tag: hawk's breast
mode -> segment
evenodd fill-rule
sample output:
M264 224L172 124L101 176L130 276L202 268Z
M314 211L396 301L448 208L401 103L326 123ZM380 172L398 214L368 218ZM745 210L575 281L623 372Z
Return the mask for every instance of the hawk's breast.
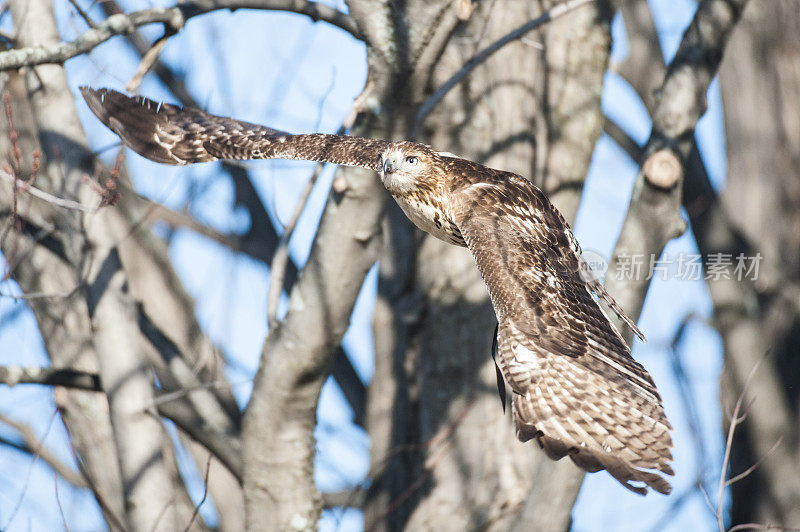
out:
M454 245L466 247L466 244L458 228L445 213L441 203L432 197L412 194L407 196L394 196L398 204L407 216L417 227L439 239Z

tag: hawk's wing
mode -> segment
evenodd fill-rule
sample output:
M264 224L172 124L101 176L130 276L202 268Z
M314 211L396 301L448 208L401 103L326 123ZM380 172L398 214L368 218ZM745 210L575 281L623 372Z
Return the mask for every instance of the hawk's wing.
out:
M627 346L595 300L580 273L579 249L566 222L541 191L519 176L507 174L502 180L473 184L452 194L455 221L474 257L489 290L500 325L498 355L503 374L514 393L512 405L518 437L523 441L536 437L550 458L559 459L567 455L587 472L606 469L627 488L645 494L648 486L667 494L671 486L658 472L672 475L670 427L653 381L644 368L633 359Z
M81 91L87 103L96 116L122 139L124 144L146 158L162 163L180 165L224 159L268 159L275 158L317 161L379 170L379 155L388 144L387 141L340 135L312 134L294 135L255 124L209 114L199 110L158 103L143 97L130 97L113 90L82 87Z

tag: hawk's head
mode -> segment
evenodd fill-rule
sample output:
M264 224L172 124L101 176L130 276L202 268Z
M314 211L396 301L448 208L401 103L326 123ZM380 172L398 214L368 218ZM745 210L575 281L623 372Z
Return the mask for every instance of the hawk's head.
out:
M394 195L404 196L422 191L434 192L445 173L442 163L442 157L426 145L405 141L398 141L390 144L380 155L380 176L385 187Z

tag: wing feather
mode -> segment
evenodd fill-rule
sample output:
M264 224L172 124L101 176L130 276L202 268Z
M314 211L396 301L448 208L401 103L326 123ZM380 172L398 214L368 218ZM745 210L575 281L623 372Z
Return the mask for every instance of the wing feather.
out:
M587 472L605 469L628 489L643 494L650 488L669 494L670 485L659 473L672 474L670 426L664 414L661 399L648 372L631 357L629 349L600 306L581 271L580 250L567 224L541 191L517 175L500 173L482 177L497 182L473 184L452 192L453 217L482 274L492 298L499 324L498 359L503 375L513 392L512 407L520 440L536 439L550 458L559 459L568 456ZM606 292L597 296L613 300Z
M114 90L82 87L81 91L89 107L100 120L120 137L126 145L144 157L160 163L182 165L226 159L270 159L275 158L316 161L379 170L379 156L389 143L387 141L342 135L313 134L294 135L267 127L229 118L212 115L196 109L155 102L142 96L130 97Z

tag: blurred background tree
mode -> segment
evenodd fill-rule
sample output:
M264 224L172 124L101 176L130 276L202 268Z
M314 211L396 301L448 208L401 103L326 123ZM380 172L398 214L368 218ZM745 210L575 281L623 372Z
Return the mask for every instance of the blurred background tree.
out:
M435 529L547 530L716 529L747 523L800 526L800 468L797 394L800 309L799 50L800 13L792 0L767 3L742 0L580 2L485 0L320 3L278 0L196 0L188 2L7 0L2 13L0 65L6 117L0 137L3 280L0 289L0 380L17 386L0 388L0 450L8 466L0 488L0 528L140 530ZM676 430L674 493L669 497L632 495L603 473L586 477L570 462L551 463L533 444L520 444L498 403L490 351L494 319L486 291L468 252L425 236L411 226L371 172L290 162L217 163L182 169L156 165L120 149L118 139L99 125L76 94L81 84L121 88L294 132L335 131L390 139L413 138L482 163L526 175L547 192L574 227L583 247L609 259L606 285L651 339L634 345L634 355L652 372ZM678 262L698 253L735 266L738 257L761 257L758 272L679 278ZM494 53L481 55L516 28L567 6L565 15L516 35ZM747 415L727 441L734 404L742 397ZM643 258L642 275L620 275L631 256ZM725 492L724 479L746 474ZM448 93L439 89L466 72Z

